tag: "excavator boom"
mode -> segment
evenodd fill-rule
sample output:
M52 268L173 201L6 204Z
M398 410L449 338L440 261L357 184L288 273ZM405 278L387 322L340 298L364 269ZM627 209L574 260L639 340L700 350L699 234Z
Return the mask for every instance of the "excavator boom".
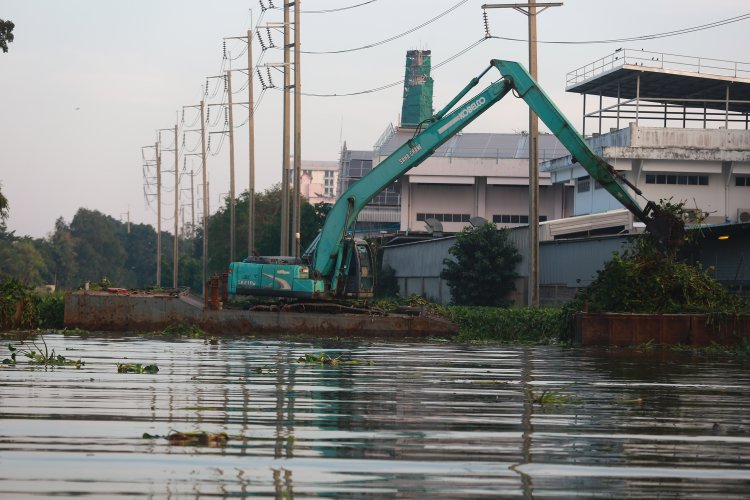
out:
M372 198L405 173L427 159L440 146L513 90L521 97L587 172L652 231L656 232L662 229L648 213L654 208L650 201L643 210L621 183L631 187L637 195L641 193L617 173L614 168L597 156L522 65L513 61L492 60L489 66L478 76L474 78L440 111L420 125L414 136L342 194L329 213L308 263L295 261L290 258L248 258L244 263L231 263L230 268L229 293L316 298L371 296L374 283L372 258L367 245L354 240L351 230L360 212ZM456 105L479 81L491 68L497 69L503 77L457 107Z

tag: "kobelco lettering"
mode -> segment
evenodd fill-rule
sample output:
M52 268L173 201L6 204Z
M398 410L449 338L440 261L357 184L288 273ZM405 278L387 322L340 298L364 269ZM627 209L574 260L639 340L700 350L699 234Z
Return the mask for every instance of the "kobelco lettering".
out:
M446 130L452 126L459 121L463 120L472 113L474 112L487 102L485 97L480 97L465 107L455 116L447 123L438 129L438 133L441 134Z

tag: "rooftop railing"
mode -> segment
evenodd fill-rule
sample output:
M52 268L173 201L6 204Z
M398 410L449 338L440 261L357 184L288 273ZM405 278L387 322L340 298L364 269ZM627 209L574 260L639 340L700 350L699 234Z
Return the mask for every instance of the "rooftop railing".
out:
M576 85L617 68L627 65L634 66L639 66L669 70L685 71L702 74L738 78L750 78L750 63L680 55L661 52L627 49L618 49L617 51L574 70L567 74L566 85L568 89Z

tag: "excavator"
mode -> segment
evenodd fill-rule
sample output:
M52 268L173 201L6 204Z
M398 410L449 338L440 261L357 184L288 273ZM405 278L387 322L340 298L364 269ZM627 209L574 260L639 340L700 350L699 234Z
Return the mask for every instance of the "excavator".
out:
M622 185L627 185L637 196L642 196L641 191L618 173L613 167L597 156L523 66L517 62L493 59L484 71L469 82L444 108L420 124L414 136L343 193L330 210L320 233L301 258L289 257L249 257L243 261L230 263L227 287L228 294L330 300L373 297L375 283L375 267L372 251L366 241L355 237L354 227L358 215L368 202L394 181L432 155L436 149L512 91L526 102L581 166L641 222L661 242L672 238L673 224L666 214L660 214L657 206L649 200L643 209ZM499 71L502 78L492 83L477 95L456 106L493 68Z

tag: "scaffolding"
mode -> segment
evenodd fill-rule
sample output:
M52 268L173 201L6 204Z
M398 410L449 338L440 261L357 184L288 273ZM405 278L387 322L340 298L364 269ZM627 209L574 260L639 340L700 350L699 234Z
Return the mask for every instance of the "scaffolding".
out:
M407 52L401 120L401 127L416 127L425 120L431 117L433 113L432 105L433 95L433 80L430 76L431 62L431 50L411 50Z

